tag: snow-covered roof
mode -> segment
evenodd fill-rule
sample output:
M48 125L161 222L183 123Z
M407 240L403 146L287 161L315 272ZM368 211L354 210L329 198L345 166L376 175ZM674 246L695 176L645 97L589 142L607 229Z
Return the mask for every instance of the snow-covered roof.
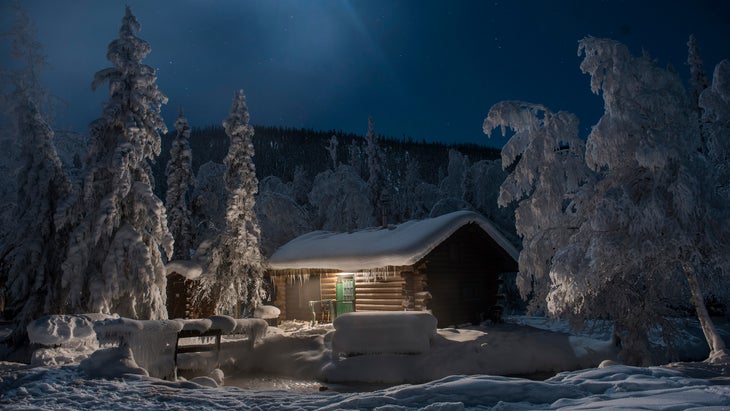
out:
M372 228L350 233L336 233L325 231L317 231L306 234L292 240L277 250L269 260L269 267L276 270L319 269L330 269L348 272L393 266L402 266L413 265L462 227L473 222L481 228L517 262L519 254L518 250L484 217L477 213L469 211L458 211L433 218L409 221L398 225L382 228Z
M165 265L166 270L166 274L169 275L173 273L177 273L189 280L197 279L201 275L203 271L203 267L198 261L190 260L173 260Z

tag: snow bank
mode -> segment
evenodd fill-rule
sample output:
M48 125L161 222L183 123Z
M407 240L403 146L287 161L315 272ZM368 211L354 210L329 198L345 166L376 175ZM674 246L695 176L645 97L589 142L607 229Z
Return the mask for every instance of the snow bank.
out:
M334 353L342 353L350 355L359 354L381 354L385 353L402 354L410 354L423 353L429 351L431 338L436 335L437 318L427 312L403 311L401 312L352 312L338 316L333 323L335 331L332 341L332 349Z
M616 358L619 350L609 342L586 337L576 337L569 334L537 329L532 327L513 324L500 324L466 329L439 329L437 335L430 337L430 349L418 355L402 355L388 354L353 356L334 361L323 370L327 381L340 382L401 383L408 382L415 383L435 380L451 375L470 374L517 375L542 374L598 366L603 360ZM333 339L333 350L336 341L338 330Z
M664 369L617 366L564 373L545 381L532 381L524 379L483 375L467 376L451 376L421 385L403 385L368 392L340 393L335 391L346 386L331 385L327 393L305 393L282 390L274 391L246 390L225 386L214 389L187 381L168 382L148 377L127 374L123 381L102 379L87 380L73 367L48 368L32 368L0 362L0 406L16 409L106 409L115 404L130 409L164 409L188 410L211 409L263 409L324 410L359 409L399 410L461 410L465 409L544 410L606 409L619 410L698 410L703 409L726 410L730 404L730 386ZM213 385L215 379L212 374L204 383Z
M293 333L285 334L275 327L269 327L267 335L251 350L238 349L226 353L234 360L234 367L237 373L243 374L258 373L309 379L324 379L323 369L331 360L331 351L328 347L332 333L332 325L326 327L301 329Z

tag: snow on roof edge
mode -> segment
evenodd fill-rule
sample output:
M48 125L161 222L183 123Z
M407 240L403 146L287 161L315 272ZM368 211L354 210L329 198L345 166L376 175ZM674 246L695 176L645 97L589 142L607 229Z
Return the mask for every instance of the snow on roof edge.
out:
M351 233L337 233L322 231L310 232L294 239L277 250L269 260L269 267L273 270L319 270L356 271L413 265L462 227L470 223L477 223L516 263L520 253L483 215L470 211L458 211L433 218L409 221L386 228L370 228Z
M191 260L174 260L169 262L165 265L166 271L166 275L170 275L174 273L178 273L188 280L193 280L198 278L202 275L203 271L203 267L199 262Z

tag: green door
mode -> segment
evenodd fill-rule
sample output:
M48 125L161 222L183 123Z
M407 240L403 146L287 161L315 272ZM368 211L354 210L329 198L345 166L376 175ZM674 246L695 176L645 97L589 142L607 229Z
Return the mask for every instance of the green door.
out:
M338 277L336 284L336 304L335 317L336 317L342 314L355 311L354 302L355 304L355 284L354 277Z

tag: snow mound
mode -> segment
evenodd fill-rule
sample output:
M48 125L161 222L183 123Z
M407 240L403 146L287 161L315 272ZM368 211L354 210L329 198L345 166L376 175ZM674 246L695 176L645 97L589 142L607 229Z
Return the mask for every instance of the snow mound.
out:
M162 378L174 378L175 369L174 360L174 349L178 332L184 328L184 322L177 320L135 320L127 318L117 318L104 320L96 322L94 326L100 345L111 345L122 348L129 347L133 355L133 359L139 367L144 368L150 376Z
M232 317L225 315L215 315L209 317L210 321L212 322L211 329L219 329L224 334L229 334L233 332L236 328L237 324L236 320Z
M96 333L97 338L100 344L117 344L130 338L132 334L138 332L143 329L143 324L139 321L127 318L115 318L113 319L108 319L95 322L93 328Z
M40 344L46 346L53 346L76 347L94 342L96 337L94 330L94 320L90 317L86 315L50 315L35 320L28 324L27 329L30 342L34 344Z
M79 364L81 369L89 378L120 378L127 374L148 375L147 371L136 363L129 347L116 347L98 350Z
M356 354L381 354L385 353L400 354L410 354L423 353L429 351L431 338L436 335L437 318L427 312L404 311L400 312L355 312L347 313L337 317L333 324L335 332L332 338L332 352L351 355Z
M268 323L264 320L256 318L251 319L235 319L236 325L231 334L236 334L248 336L252 344L255 341L260 341L266 334L268 327Z
M196 331L200 333L207 332L212 326L212 321L209 319L184 319L182 320L178 319L183 325L182 330L189 331Z
M281 312L279 308L269 305L261 305L255 309L253 316L254 318L267 319L273 319L278 318Z

